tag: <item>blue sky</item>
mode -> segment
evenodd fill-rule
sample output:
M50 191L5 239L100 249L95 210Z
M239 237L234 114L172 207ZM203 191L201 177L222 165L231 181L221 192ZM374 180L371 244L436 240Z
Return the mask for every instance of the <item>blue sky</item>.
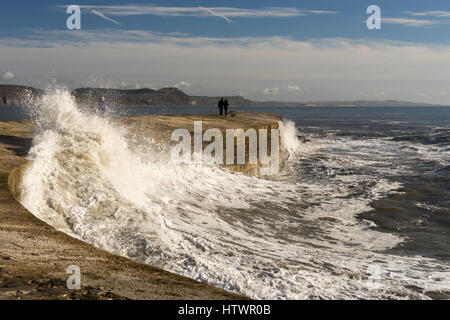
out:
M3 0L0 15L0 83L23 83L42 87L53 81L65 83L70 87L89 86L121 87L126 88L176 86L190 94L215 95L240 95L259 100L291 100L302 101L338 99L401 99L450 104L450 82L447 78L450 70L450 2L442 0L420 1L416 0L402 1L317 0L313 1L132 1L83 1L70 3L58 1L15 1ZM81 6L81 30L67 30L66 25L66 8L69 3ZM368 17L366 10L371 3L381 7L382 30L368 30L365 21Z

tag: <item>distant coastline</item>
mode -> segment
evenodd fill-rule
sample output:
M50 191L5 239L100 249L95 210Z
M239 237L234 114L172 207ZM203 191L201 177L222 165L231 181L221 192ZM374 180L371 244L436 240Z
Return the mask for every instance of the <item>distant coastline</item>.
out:
M142 89L116 89L94 88L79 88L71 91L78 103L85 104L93 104L97 103L99 97L104 96L108 101L111 106L190 106L206 107L215 106L220 97L206 96L190 96L177 88L162 88L158 90L150 89L146 88ZM382 100L328 101L306 102L262 101L253 101L240 96L225 96L233 107L313 107L407 107L420 106L424 107L435 106L443 106L443 105L405 101L391 100ZM14 106L31 104L39 98L44 92L44 90L26 86L0 84L0 106Z

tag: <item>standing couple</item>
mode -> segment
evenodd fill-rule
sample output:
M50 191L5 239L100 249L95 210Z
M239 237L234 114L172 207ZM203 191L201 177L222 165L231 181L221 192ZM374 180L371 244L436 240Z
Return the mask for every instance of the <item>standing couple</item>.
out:
M228 104L228 100L224 100L222 97L218 104L218 108L219 108L220 115L223 115L225 111L225 117L227 116L229 103Z

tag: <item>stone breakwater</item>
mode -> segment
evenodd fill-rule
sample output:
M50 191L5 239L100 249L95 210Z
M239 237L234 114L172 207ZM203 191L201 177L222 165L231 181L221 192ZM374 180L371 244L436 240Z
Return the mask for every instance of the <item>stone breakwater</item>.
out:
M226 131L232 129L236 131L240 129L244 132L250 129L254 129L257 134L261 130L267 130L267 140L268 154L271 154L272 129L279 129L279 122L283 119L278 115L263 113L256 113L235 111L229 113L228 117L221 117L214 115L182 115L139 117L128 117L120 120L127 128L131 128L128 133L136 137L152 137L154 140L163 142L163 147L173 147L176 142L171 142L171 134L178 129L187 129L193 137L194 135L194 122L201 121L203 134L210 129L217 129L221 131L224 138L223 145L223 165L230 170L253 176L263 176L261 169L263 165L258 159L257 163L250 163L249 138L245 138L244 151L245 155L245 159L244 163L239 164L237 159L238 151L238 142L236 136L232 145L234 157L233 164L226 164L226 150L228 146L226 142ZM284 160L283 148L279 140L278 159L279 170L283 166ZM258 154L261 143L258 134L257 149ZM207 147L210 142L203 141L203 150ZM192 150L194 150L194 139L192 139Z

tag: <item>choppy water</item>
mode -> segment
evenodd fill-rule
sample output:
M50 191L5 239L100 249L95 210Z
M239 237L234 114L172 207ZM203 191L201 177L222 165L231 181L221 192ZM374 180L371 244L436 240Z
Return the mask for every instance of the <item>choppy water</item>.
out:
M289 157L285 170L271 180L249 177L208 165L173 165L151 145L156 143L149 138L146 145L136 145L127 139L125 130L107 120L80 112L65 91L46 96L39 109L34 109L40 128L29 156L34 162L25 175L22 188L24 193L23 204L34 214L63 231L106 250L183 275L256 298L292 299L307 298L341 299L364 298L448 298L450 294L450 261L449 162L450 108L323 108L319 109L297 108L257 109L261 111L282 113L285 119L281 134ZM304 135L312 141L303 145L295 138L297 134ZM166 108L152 108L150 112L169 113ZM146 112L141 109L128 109L127 113Z

